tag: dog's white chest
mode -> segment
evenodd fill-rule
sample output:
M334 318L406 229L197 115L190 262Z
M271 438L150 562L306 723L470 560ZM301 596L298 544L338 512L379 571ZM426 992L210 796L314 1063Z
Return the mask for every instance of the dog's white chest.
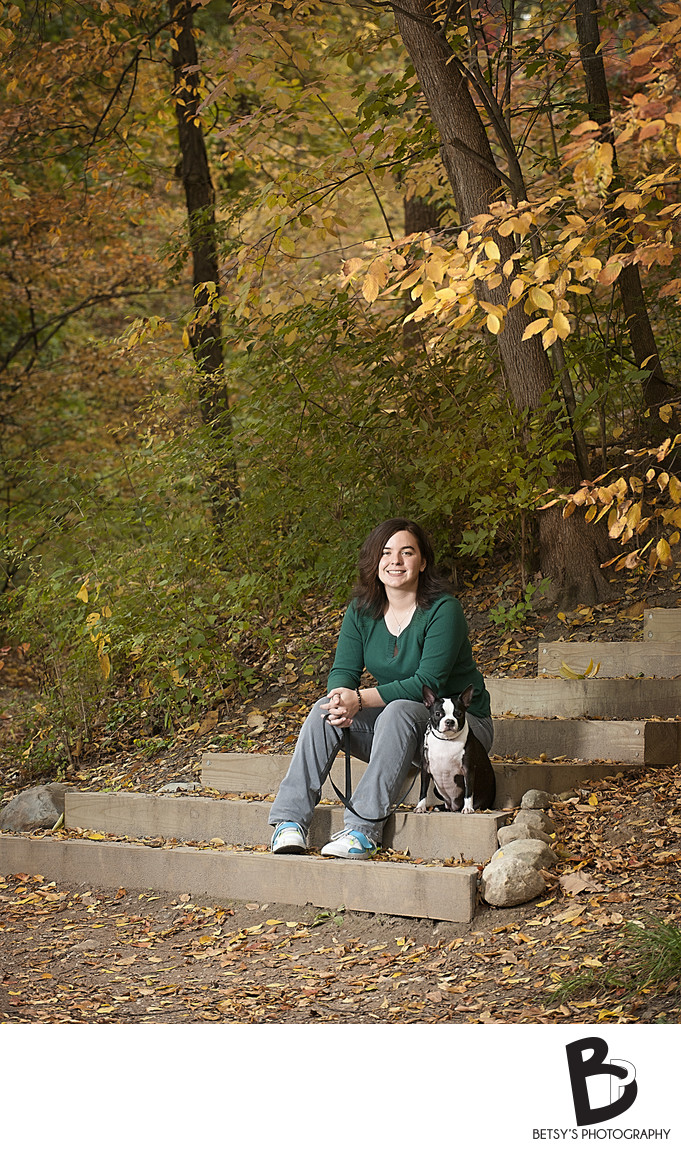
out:
M467 722L461 731L447 735L438 735L432 729L427 731L425 738L425 747L427 755L428 769L438 790L447 801L447 805L451 809L455 799L461 795L462 788L463 760L465 746L468 735Z

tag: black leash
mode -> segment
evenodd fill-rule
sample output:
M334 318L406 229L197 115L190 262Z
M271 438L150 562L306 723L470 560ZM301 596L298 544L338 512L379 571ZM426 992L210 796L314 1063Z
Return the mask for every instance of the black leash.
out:
M327 777L337 796L346 808L361 821L378 823L383 822L402 805L413 787L419 775L418 770L415 778L411 782L401 799L396 803L392 804L387 814L378 818L366 817L359 814L351 804L349 799L352 794L351 755L350 750L344 735L342 735L338 745L334 747L327 762ZM345 785L346 793L344 796L330 776L330 770L341 748L343 748L345 757Z

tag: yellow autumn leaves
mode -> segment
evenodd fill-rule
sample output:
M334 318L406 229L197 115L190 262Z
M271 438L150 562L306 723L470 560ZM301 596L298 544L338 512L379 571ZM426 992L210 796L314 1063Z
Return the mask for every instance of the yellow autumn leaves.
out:
M571 297L590 294L596 286L611 287L623 269L622 257L611 255L604 263L595 252L607 240L609 224L604 217L598 226L578 213L567 209L551 248L533 258L529 246L514 246L507 240L524 241L533 230L538 236L567 207L559 194L541 203L512 205L502 201L491 205L488 213L475 216L468 228L459 232L455 245L448 249L428 235L409 236L384 246L373 244L375 254L344 261L340 274L343 286L356 282L366 303L406 293L416 306L404 321L419 322L429 317L442 325L439 337L447 340L447 331L468 325L476 316L493 336L503 331L509 309L521 305L528 318L522 338L524 342L540 335L545 350L571 334Z
M642 535L653 522L659 527L658 537L650 537L645 544L607 562L603 566L615 565L616 570L637 568L646 560L649 570L673 566L672 548L681 541L681 481L673 474L658 466L649 465L643 474L619 475L617 479L606 482L609 472L593 481L584 481L578 491L552 499L539 509L546 509L560 500L564 500L563 516L568 517L581 507L585 507L585 519L589 522L597 522L606 516L609 537L624 546ZM644 467L646 458L660 465L681 442L681 434L668 439L659 447L630 453Z
M112 611L108 605L104 605L100 611L93 611L88 614L85 620L85 628L90 640L95 646L98 660L104 679L108 680L111 673L111 662L107 649L107 645L111 640L110 633L104 633L105 621L112 617ZM87 578L81 586L75 597L85 603L89 603L89 578Z

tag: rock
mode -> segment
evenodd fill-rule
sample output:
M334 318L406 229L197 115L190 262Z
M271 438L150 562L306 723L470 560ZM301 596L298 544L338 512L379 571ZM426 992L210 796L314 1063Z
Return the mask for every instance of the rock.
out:
M543 893L546 887L545 880L534 866L519 858L505 857L491 862L483 870L481 882L481 893L485 901L494 906L515 906L529 901Z
M52 783L31 788L19 794L9 802L0 815L0 830L24 832L42 828L51 829L64 813L65 804L64 799L66 785L61 783Z
M158 793L171 793L193 791L203 789L201 782L195 782L181 781L166 784L159 788Z
M555 832L555 826L551 819L544 813L540 810L535 809L527 810L521 809L514 819L514 825L525 825L541 831L549 835Z
M531 789L524 794L521 801L521 808L527 810L545 810L551 806L553 799L552 795L545 791L536 789Z
M501 827L498 832L498 842L500 847L506 846L512 841L534 839L550 844L551 840L547 834L531 826L513 823L509 826Z
M503 857L508 858L518 858L537 868L548 868L554 865L558 859L556 854L548 844L538 839L514 839L501 848L492 856L491 863Z

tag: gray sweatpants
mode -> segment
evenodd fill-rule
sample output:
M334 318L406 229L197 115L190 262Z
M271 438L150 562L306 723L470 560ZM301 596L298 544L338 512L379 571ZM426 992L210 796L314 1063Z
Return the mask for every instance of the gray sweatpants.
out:
M295 821L307 832L324 783L330 771L329 760L333 749L338 747L343 735L353 756L369 764L352 795L351 803L360 818L345 810L345 827L360 830L376 843L381 842L383 823L370 820L383 817L402 796L410 766L421 764L421 751L429 714L423 702L396 700L381 708L362 709L345 730L330 726L319 704L329 700L325 697L316 703L302 727L288 772L282 782L270 812L269 822L272 826L283 821ZM467 715L470 728L489 753L493 738L493 719Z

